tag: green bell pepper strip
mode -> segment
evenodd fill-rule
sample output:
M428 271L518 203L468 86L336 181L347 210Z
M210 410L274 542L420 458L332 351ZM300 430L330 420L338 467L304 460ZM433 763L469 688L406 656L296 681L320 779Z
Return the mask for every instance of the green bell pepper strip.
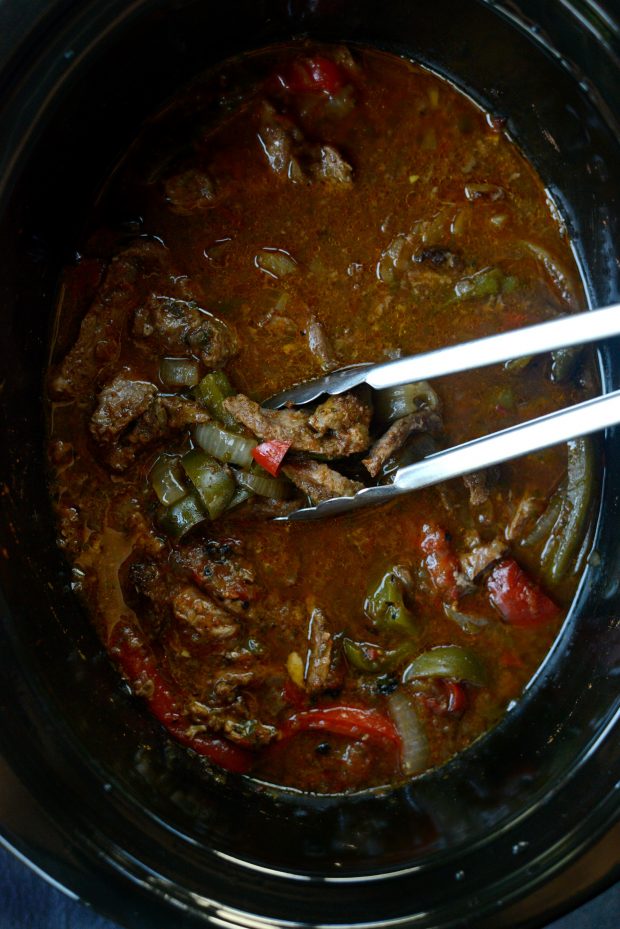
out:
M199 497L211 520L217 519L228 506L233 498L236 487L234 478L229 468L199 449L194 449L182 457L181 462L186 474L192 483Z
M378 584L371 586L364 605L366 614L378 628L386 629L392 629L411 634L416 632L416 626L414 616L404 603L402 584L392 568L383 575Z
M551 356L551 365L549 375L552 382L559 383L567 381L575 372L579 363L583 350L582 346L574 346L555 350Z
M579 549L594 490L595 471L593 443L589 437L583 437L568 442L568 451L566 487L561 497L562 501L559 514L541 557L542 578L552 586L567 576L572 560Z
M419 655L404 671L402 681L406 683L416 678L422 678L435 677L468 682L476 686L484 686L487 682L487 673L483 664L477 655L470 650L459 646L448 645L436 647Z
M191 492L170 506L160 509L157 520L162 529L173 538L179 538L200 522L205 520L207 516L197 492Z
M348 663L357 670L368 673L376 674L390 671L394 668L411 653L413 646L411 642L407 642L395 649L387 650L371 643L360 642L347 638L343 638L343 649Z
M463 278L454 285L454 300L460 300L472 298L480 298L511 293L518 288L519 283L517 277L505 275L501 269L496 267L489 267L481 270L470 276Z
M179 459L168 455L161 455L154 464L149 475L149 480L160 502L166 506L176 503L186 496L187 492Z
M214 418L218 420L228 427L239 430L239 422L224 408L223 401L228 397L233 396L235 392L223 370L217 370L209 373L198 383L193 392L196 399L207 408Z

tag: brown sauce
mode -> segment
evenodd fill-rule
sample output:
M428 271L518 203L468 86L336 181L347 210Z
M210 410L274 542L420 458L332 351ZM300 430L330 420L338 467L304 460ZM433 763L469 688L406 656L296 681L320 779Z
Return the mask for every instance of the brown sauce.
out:
M287 506L258 495L172 538L153 487L151 471L163 454L181 457L195 445L195 422L212 417L191 386L172 388L159 376L162 357L187 358L200 378L224 370L234 391L259 402L280 389L348 363L385 360L536 322L578 308L584 296L565 230L538 176L495 120L444 80L409 62L372 50L294 45L246 55L193 84L144 128L101 196L77 263L64 274L50 383L50 452L60 543L75 566L75 580L107 648L134 689L177 740L226 768L305 790L336 793L398 782L446 761L493 725L530 679L554 640L576 587L587 549L595 464L588 441L535 454L482 476L477 490L457 480L357 515L301 525L273 522L268 516ZM440 402L441 426L407 440L408 460L578 401L593 393L597 384L589 359L558 357L460 374L431 385ZM350 480L372 482L357 453L320 461ZM369 443L387 429L375 410ZM391 572L389 595L376 594L380 579Z

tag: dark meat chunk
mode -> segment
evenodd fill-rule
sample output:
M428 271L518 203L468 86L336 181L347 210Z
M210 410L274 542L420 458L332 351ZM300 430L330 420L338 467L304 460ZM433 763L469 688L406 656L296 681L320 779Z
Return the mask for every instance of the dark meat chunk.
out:
M342 157L338 151L333 147L328 145L321 145L314 160L309 163L308 168L308 172L311 177L316 180L348 185L352 184L352 167Z
M156 387L148 382L134 379L119 375L100 392L96 409L91 420L90 429L93 436L98 442L109 442L117 438L131 423L137 419L146 411L157 391Z
M196 423L208 421L211 416L195 402L182 397L167 398L157 395L156 388L150 383L133 379L122 374L117 377L100 392L90 426L91 433L100 446L107 464L113 471L124 471L132 464L140 453L162 439L168 432L182 430Z
M203 310L194 302L167 296L151 295L147 301L137 309L134 317L133 334L136 338L146 340L154 344L158 351L184 355L196 355L208 367L222 367L237 350L236 338L230 328L222 321Z
M308 143L300 130L289 117L279 114L270 103L263 101L261 105L258 137L271 169L275 173L297 183L327 182L346 188L352 184L352 168L333 146Z
M168 428L172 430L181 430L196 424L210 421L211 417L207 410L198 403L189 399L182 397L159 397L158 401L161 407L165 410Z
M188 585L180 590L174 597L171 604L174 618L180 623L190 627L202 637L218 640L229 639L239 633L239 627L236 617L196 588Z
M248 716L243 704L239 705L235 704L233 713L233 708L210 707L197 701L192 701L188 708L193 718L200 720L199 724L192 727L192 733L196 734L206 731L213 734L221 734L232 741L240 745L257 750L263 748L272 742L277 736L277 730L272 726L264 724L259 720Z
M140 303L149 287L149 279L163 272L166 255L164 247L156 242L142 240L127 249L112 260L93 302L82 322L77 340L59 366L50 386L54 397L65 399L79 398L88 395L92 389L93 383L110 375L119 358L123 326L131 311Z
M292 460L286 462L282 467L282 472L298 487L307 494L313 504L336 497L351 496L363 488L363 484L345 477L327 466L326 464L311 460Z
M306 330L310 352L319 362L323 371L330 371L337 367L337 362L334 351L326 332L320 321L314 315L310 316L306 325Z
M350 421L344 430L321 435L312 428L310 419L320 423L323 415L323 404L312 414L298 410L265 410L244 395L240 394L224 401L225 408L241 423L247 427L258 437L264 440L275 440L290 443L292 451L303 451L331 458L342 457L366 450L369 444L368 426L371 413L370 408L360 403L357 408L359 415L357 421ZM344 394L339 400L343 407L349 409L349 402ZM335 415L333 404L327 414Z
M168 618L169 610L170 588L157 563L151 560L140 560L132 562L128 570L128 580L135 593L147 601L151 612L159 627ZM139 558L144 559L144 552L140 552ZM131 600L131 593L128 598Z
M541 514L545 504L543 499L526 492L519 502L512 518L505 531L505 536L508 541L513 541L520 538L525 535L526 530L530 528Z
M489 500L490 496L490 486L497 480L498 474L498 469L494 468L487 469L471 473L463 476L463 481L469 492L470 502L471 506L481 506Z
M286 500L278 500L261 497L256 495L242 506L234 508L227 516L228 519L270 519L278 517L284 517L299 509L303 506L305 501L301 498Z
M211 206L216 194L215 186L212 180L206 173L193 169L188 169L166 180L164 185L166 198L174 212L183 215L187 215L202 210Z
M412 433L419 432L438 434L442 428L442 419L437 413L427 410L422 410L403 417L395 421L386 432L373 446L368 457L364 459L363 463L372 477L377 477L383 465L403 444Z
M254 679L255 675L253 671L227 671L218 674L214 680L214 694L218 701L222 703L233 703L238 697L240 689L250 684Z
M309 625L309 643L305 681L306 690L311 694L319 693L327 688L332 659L333 639L328 629L325 615L321 609L313 609Z
M140 453L162 439L168 431L168 421L165 409L161 406L160 398L155 397L147 409L137 420L134 426L121 437L119 442L107 447L107 464L113 471L123 471L130 467Z
M489 543L480 544L475 547L469 552L461 556L461 563L469 579L473 581L483 573L488 568L505 555L507 547L503 540L498 538Z
M179 564L190 571L195 583L208 593L225 601L239 601L246 604L256 598L259 592L254 585L255 579L254 572L251 566L239 553L239 543L232 539L221 541L210 540L186 547L178 553Z
M308 419L308 423L320 438L330 432L340 432L347 431L361 423L369 425L371 413L369 406L365 404L353 394L345 394L331 397L318 407Z
M303 142L303 136L301 132L288 117L278 114L272 105L263 100L261 105L259 133L259 141L268 161L270 168L276 173L295 181L303 181L303 174L295 154L296 147Z

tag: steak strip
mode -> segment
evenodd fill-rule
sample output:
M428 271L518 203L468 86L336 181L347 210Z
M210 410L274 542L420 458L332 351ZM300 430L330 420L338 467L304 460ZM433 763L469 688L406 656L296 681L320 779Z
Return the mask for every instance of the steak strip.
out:
M223 401L225 409L262 440L288 442L292 451L319 454L327 458L339 458L366 450L370 443L368 430L371 414L370 408L350 394L332 398L315 410L313 414L299 410L272 410L264 409L244 395L240 394ZM342 428L323 430L323 418L334 423L338 417L338 408L342 411ZM328 417L322 417L322 411L328 407ZM319 431L311 426L313 422L319 424Z
M427 410L422 410L419 412L413 413L396 420L382 437L373 445L367 458L363 459L363 463L372 477L376 477L385 463L403 444L412 433L419 432L427 432L433 434L439 433L442 428L442 419L437 413Z
M363 484L345 477L323 463L311 460L300 460L287 461L282 467L282 472L299 488L306 493L314 505L334 497L352 496L363 488Z

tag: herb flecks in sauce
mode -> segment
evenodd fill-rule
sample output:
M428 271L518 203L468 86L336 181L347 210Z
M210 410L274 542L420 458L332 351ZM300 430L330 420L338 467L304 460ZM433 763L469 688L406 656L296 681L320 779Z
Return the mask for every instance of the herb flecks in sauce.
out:
M256 404L276 391L345 363L385 360L537 321L576 308L582 297L577 269L539 178L502 131L503 121L488 117L450 85L415 65L375 51L296 45L252 54L195 83L147 125L104 194L77 264L64 273L55 361L50 374L50 451L61 544L75 565L75 586L88 603L103 642L131 685L175 739L227 769L308 790L343 791L399 781L445 761L494 724L534 672L557 633L586 551L596 464L588 441L549 450L481 475L417 493L376 510L314 524L282 525L268 518L310 496L314 499L389 478L398 464L581 399L596 386L587 358L559 356L466 373L373 399L361 394L313 412L268 419Z

